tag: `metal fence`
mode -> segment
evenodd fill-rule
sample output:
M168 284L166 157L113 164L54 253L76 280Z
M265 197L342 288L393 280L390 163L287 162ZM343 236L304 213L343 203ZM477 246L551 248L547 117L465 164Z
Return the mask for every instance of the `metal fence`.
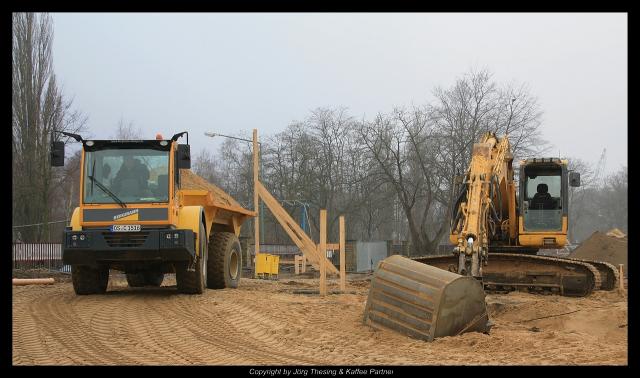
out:
M18 225L12 226L12 242L17 243L61 243L62 241L64 231L69 222L68 220L60 220L58 221L53 221L45 223L41 223Z
M71 270L69 265L64 265L62 261L62 252L60 243L39 243L35 244L21 243L13 243L12 248L12 261L13 269L21 270L34 269L44 269L61 272L69 273Z

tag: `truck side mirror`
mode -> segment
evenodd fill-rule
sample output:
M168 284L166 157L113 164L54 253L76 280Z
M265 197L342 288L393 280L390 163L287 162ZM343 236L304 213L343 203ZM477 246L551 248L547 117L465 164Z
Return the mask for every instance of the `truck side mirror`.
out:
M191 165L190 150L190 145L184 144L179 144L178 147L178 160L177 164L179 169L190 169Z
M64 158L65 154L64 149L65 145L63 141L52 141L50 151L50 165L56 167L64 166Z
M580 185L580 173L576 172L570 172L569 175L569 185L572 187L579 187Z

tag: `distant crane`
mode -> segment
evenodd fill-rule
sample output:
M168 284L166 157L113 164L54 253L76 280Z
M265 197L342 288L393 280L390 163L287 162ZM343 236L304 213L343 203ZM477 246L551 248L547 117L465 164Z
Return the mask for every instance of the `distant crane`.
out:
M604 148L602 152L596 167L593 180L594 186L597 189L601 188L604 184L604 177L603 179L604 173L604 168L606 164L606 148Z

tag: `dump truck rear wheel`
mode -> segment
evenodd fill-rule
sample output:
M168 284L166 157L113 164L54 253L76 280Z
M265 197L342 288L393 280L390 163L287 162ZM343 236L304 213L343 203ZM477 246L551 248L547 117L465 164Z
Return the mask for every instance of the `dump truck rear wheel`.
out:
M164 278L164 273L153 270L144 271L135 273L126 273L126 278L128 283L130 287L137 287L148 286L157 287L161 286L162 282Z
M164 279L164 273L156 271L148 271L144 273L146 285L154 287L160 287Z
M207 286L212 289L237 288L240 280L242 263L241 247L238 238L234 233L226 232L217 232L212 234L210 240L211 250L211 254L208 265L208 277Z
M130 287L140 287L145 286L145 279L142 272L137 272L139 273L126 273L126 278L127 282Z
M75 293L79 295L96 294L101 294L106 292L109 276L109 269L106 267L96 267L76 265L72 265L72 281Z
M206 237L205 227L201 224L199 233L200 251L199 255L196 259L194 271L188 271L188 264L183 263L176 266L176 279L178 291L182 293L193 294L201 294L204 292L207 280L208 241Z

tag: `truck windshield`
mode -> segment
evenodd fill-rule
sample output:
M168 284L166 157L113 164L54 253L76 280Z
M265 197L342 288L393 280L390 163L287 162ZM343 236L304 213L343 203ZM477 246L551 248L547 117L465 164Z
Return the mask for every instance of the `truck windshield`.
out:
M118 203L117 198L125 203L168 202L169 185L168 180L169 152L152 149L128 149L106 148L103 149L85 152L84 178L84 190L83 197L84 203Z

